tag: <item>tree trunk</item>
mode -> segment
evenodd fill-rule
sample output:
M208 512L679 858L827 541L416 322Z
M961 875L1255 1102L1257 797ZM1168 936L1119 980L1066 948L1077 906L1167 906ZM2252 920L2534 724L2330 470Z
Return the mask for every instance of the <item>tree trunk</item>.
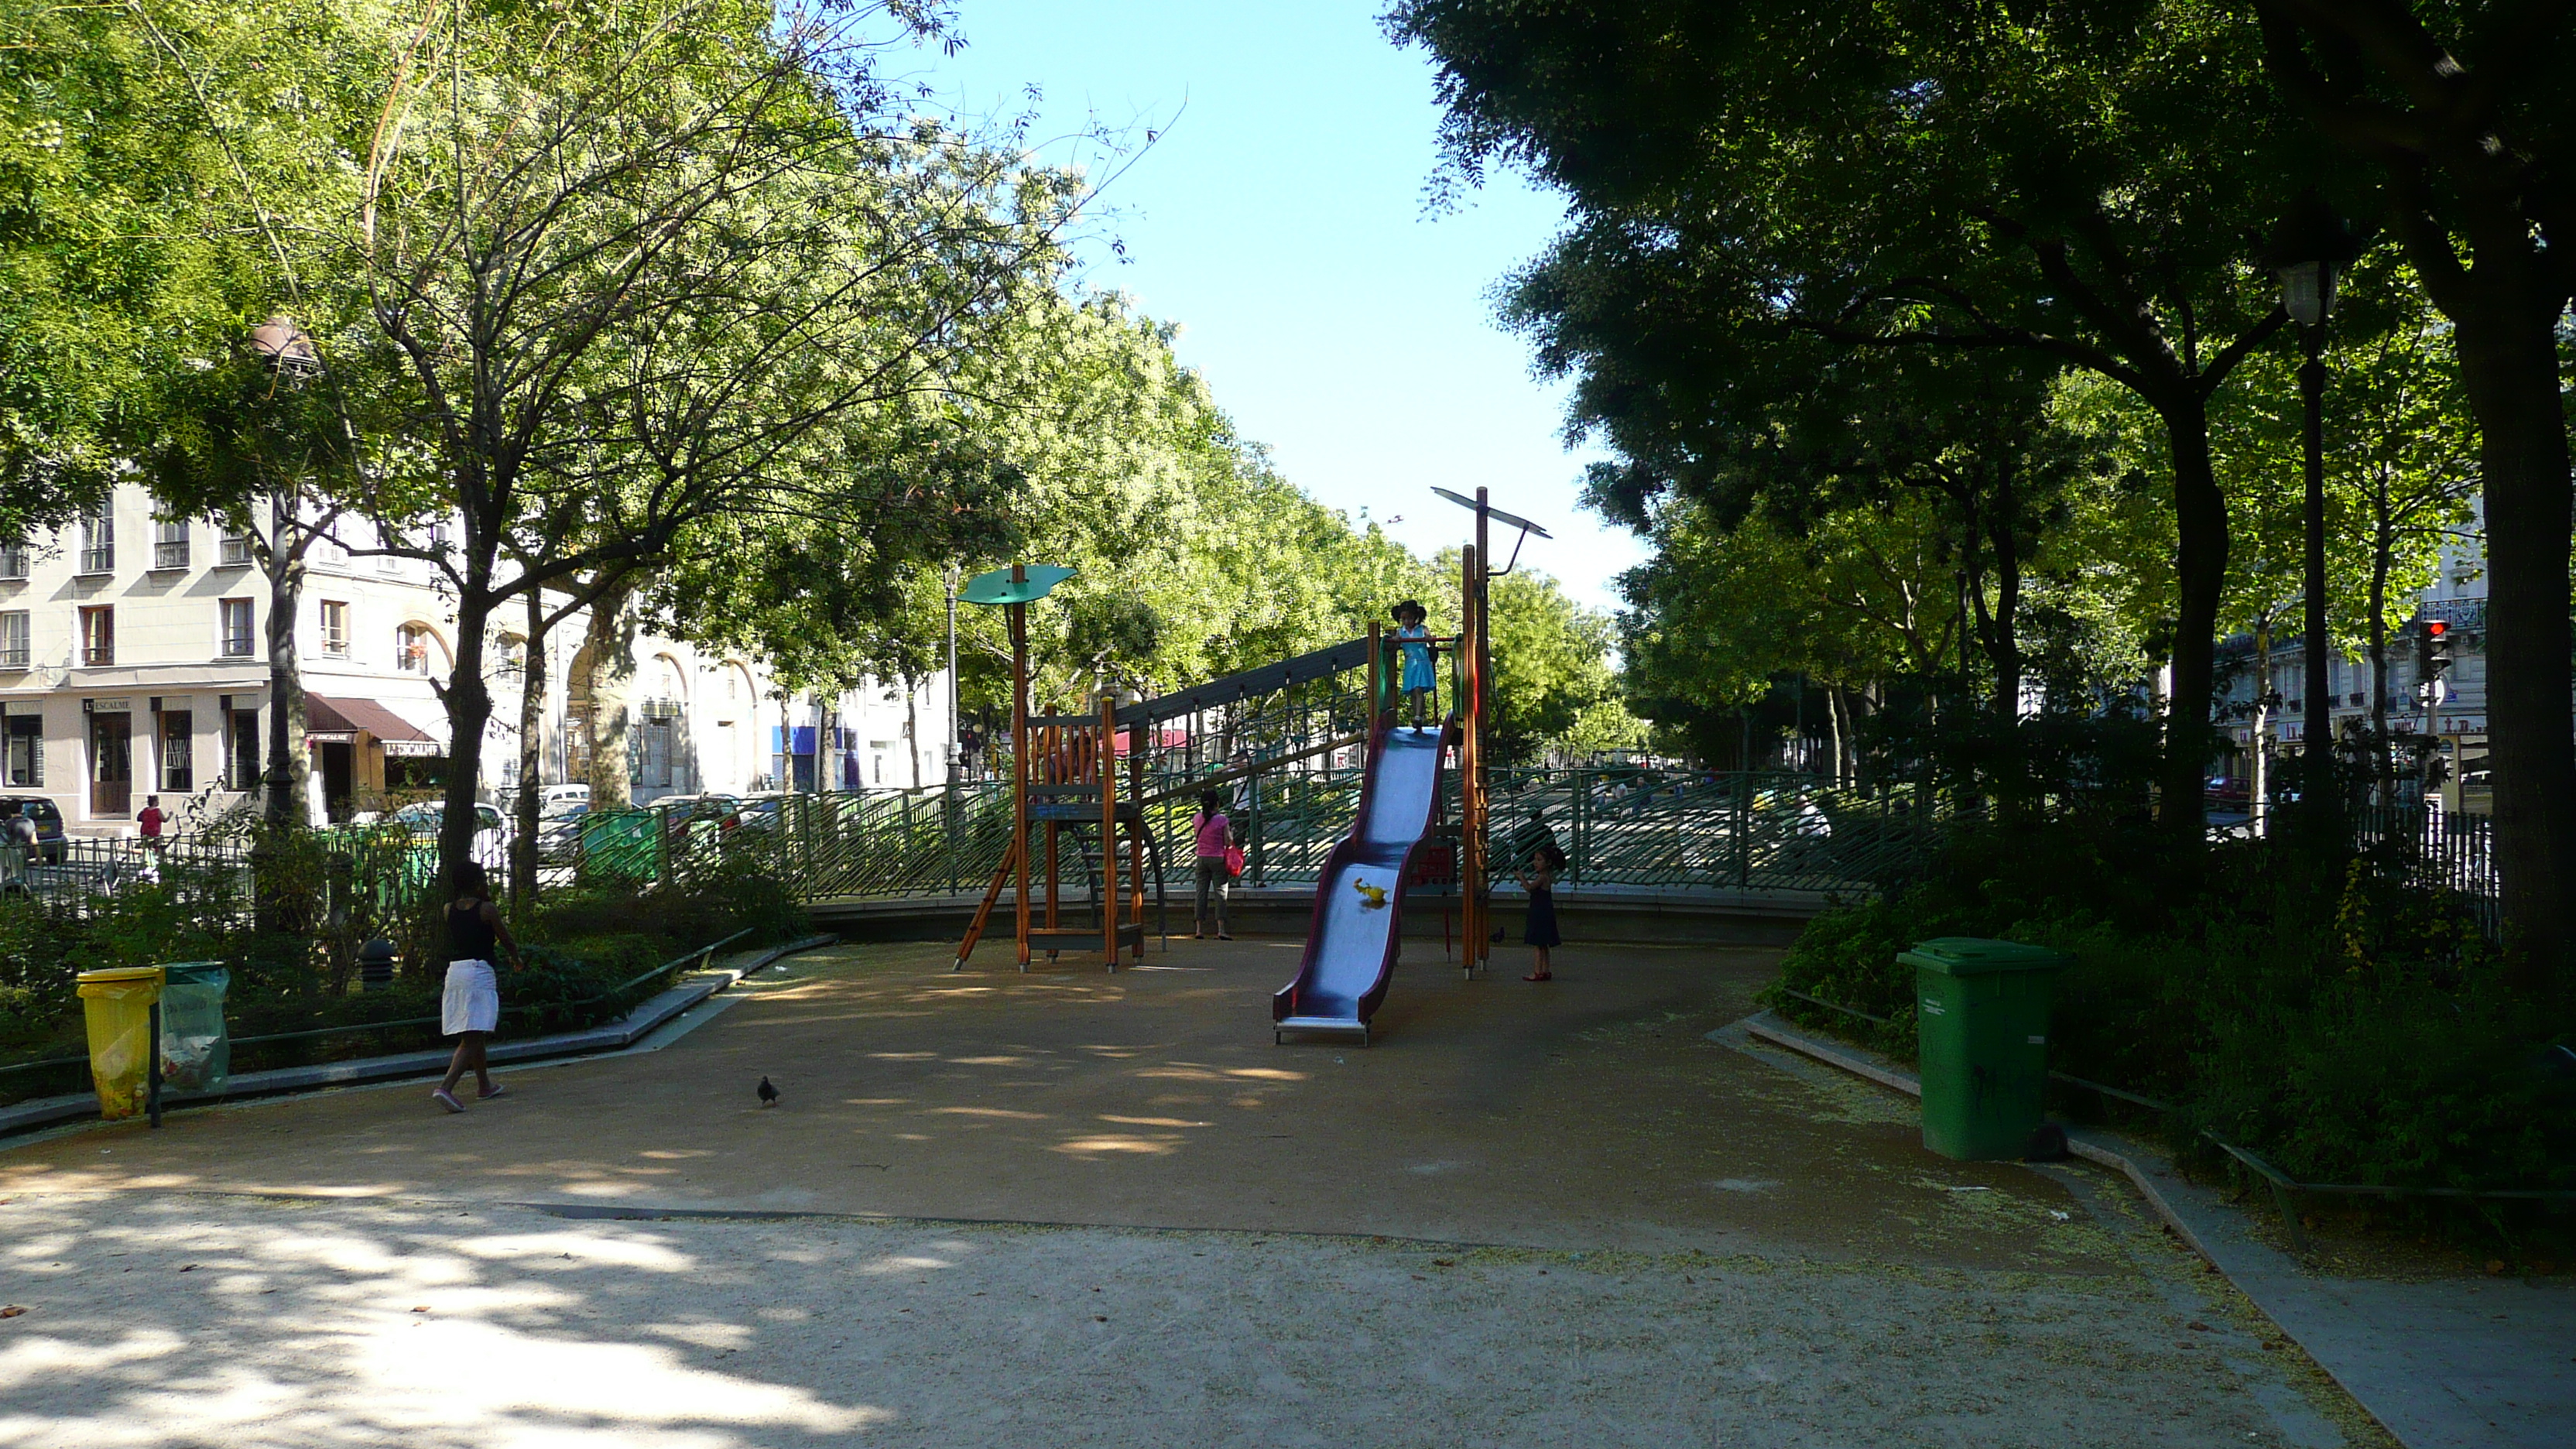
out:
M905 692L906 716L905 733L910 756L912 788L919 790L923 785L920 748L918 739L917 682L911 675L903 675Z
M2517 986L2536 993L2557 980L2570 938L2571 866L2576 866L2576 739L2571 739L2569 454L2554 335L2564 293L2543 307L2503 293L2512 282L2481 289L2486 266L2466 283L2485 305L2451 308L2464 387L2479 431L2488 580L2487 691L2496 856Z
M2270 820L2269 736L2272 665L2270 618L2267 613L2257 621L2255 640L2256 680L2250 742L2252 755L2249 791L2249 813L2252 832L2259 837L2268 837Z
M521 683L519 787L515 802L511 856L511 879L514 901L532 902L538 892L537 835L541 817L546 715L547 663L545 649L546 614L542 589L531 589L527 594L528 618Z
M442 693L450 725L449 771L439 834L439 855L443 881L451 899L458 893L467 865L475 864L480 778L480 747L492 714L492 697L483 667L491 614L501 601L491 592L489 566L473 567L457 597L457 638L452 670Z
M2393 758L2386 708L2388 673L2386 614L2387 583L2392 566L2394 531L2387 464L2376 469L2372 499L2374 520L2373 549L2368 596L2371 685L2370 717L2374 754L2373 765L2375 793L2382 807L2394 806L2395 797Z
M301 683L297 636L304 571L302 549L288 546L288 534L301 526L293 517L293 499L273 494L266 560L270 597L266 625L270 680L269 718L265 778L265 817L271 828L308 824L309 761L305 740L306 706Z
M2196 841L2205 834L2204 770L2210 754L2209 712L2214 681L2216 627L2230 546L2225 501L2212 469L2205 404L2198 396L2160 401L2172 456L2178 533L2177 564L2178 618L2170 647L2171 675L2167 704L2161 819L2177 836Z
M592 603L585 644L588 662L586 731L590 765L590 804L592 811L623 810L632 807L629 737L636 623L629 606L632 590L619 587Z
M1828 683L1827 693L1830 763L1833 783L1838 786L1844 783L1846 776L1846 738L1841 685Z

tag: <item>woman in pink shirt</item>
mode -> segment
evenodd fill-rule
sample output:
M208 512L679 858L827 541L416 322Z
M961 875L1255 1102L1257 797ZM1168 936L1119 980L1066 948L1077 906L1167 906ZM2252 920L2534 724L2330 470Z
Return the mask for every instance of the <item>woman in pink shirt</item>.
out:
M1226 905L1233 875L1228 856L1231 839L1231 821L1223 811L1224 793L1212 789L1202 794L1199 812L1194 816L1196 905L1194 916L1194 939L1204 939L1209 921L1211 892L1214 896L1214 922L1218 940L1232 940L1227 928Z

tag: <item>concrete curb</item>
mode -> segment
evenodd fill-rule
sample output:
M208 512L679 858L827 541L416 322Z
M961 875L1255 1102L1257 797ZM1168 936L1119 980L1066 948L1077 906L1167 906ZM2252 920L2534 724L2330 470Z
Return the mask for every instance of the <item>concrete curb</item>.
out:
M494 1066L622 1050L747 976L787 956L837 942L837 935L814 935L773 948L740 965L702 974L644 1000L617 1021L581 1030L491 1045L487 1055ZM441 1074L452 1054L444 1048L239 1074L231 1078L229 1091L221 1095L165 1098L165 1108L191 1107L268 1095ZM0 1137L64 1122L97 1117L96 1094L84 1092L25 1101L0 1110Z
M2565 1444L2566 1425L2576 1414L2576 1375L2566 1371L2565 1347L2576 1342L2576 1290L2519 1280L2403 1282L2332 1278L2316 1273L2252 1234L2246 1216L2213 1189L2188 1181L2163 1155L2131 1140L2091 1129L2070 1129L2068 1146L2083 1160L2122 1172L2174 1234L2223 1275L2407 1449L2536 1449ZM1740 1023L1751 1036L1919 1098L1919 1078L1873 1052L1800 1033L1766 1010Z
M1741 1023L1749 1034L1918 1098L1922 1095L1918 1077L1864 1049L1810 1037L1789 1028L1768 1009ZM2186 1216L2178 1210L2154 1178L2132 1158L2135 1147L2114 1148L2101 1134L2079 1128L2068 1130L2068 1147L2076 1157L2123 1173L2157 1214L2194 1252L2215 1263L2216 1259ZM2154 1159L2163 1176L2171 1176L2171 1164Z

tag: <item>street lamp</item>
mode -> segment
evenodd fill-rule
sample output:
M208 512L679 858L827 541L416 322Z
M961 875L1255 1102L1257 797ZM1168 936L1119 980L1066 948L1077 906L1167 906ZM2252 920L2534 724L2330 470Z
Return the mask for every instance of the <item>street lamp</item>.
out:
M959 692L956 621L961 569L959 563L951 562L945 570L946 616L947 692L946 768L943 774L949 790L948 798L953 800L960 761L960 742L958 712Z
M2283 309L2299 329L2304 358L2299 375L2304 408L2305 528L2303 647L2303 798L2311 818L2323 822L2335 808L2329 669L2322 407L2326 375L2322 356L2341 271L2350 263L2356 251L2348 224L2312 190L2302 195L2276 229L2268 247L2270 264L2281 284Z

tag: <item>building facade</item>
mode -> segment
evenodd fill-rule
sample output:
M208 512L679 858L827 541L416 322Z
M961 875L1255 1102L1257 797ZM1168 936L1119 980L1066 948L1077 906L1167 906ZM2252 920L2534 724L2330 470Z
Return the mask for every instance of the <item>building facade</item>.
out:
M2487 660L2485 651L2486 597L2481 521L2474 520L2442 546L2435 581L2418 596L2409 624L2389 636L2386 677L2380 683L2391 735L2441 739L2446 753L2474 764L2483 754L2486 727ZM2229 772L2243 779L2256 748L2297 750L2302 744L2305 688L2303 642L2293 635L2264 650L2253 637L2240 635L2226 641L2221 653L2236 675L2220 705L2234 753ZM2369 659L2337 656L2328 661L2332 719L2338 735L2370 720L2373 669ZM2416 642L2426 623L2439 620L2454 642L2453 664L2438 682L2438 697L2426 700ZM2254 706L2267 687L2278 707L2259 711ZM2264 680L2262 662L2268 652L2269 677Z
M56 535L0 547L0 779L6 794L52 798L74 834L126 834L149 796L176 816L225 810L259 787L271 708L267 646L269 590L250 541L207 519L161 519L143 489L125 486L98 512ZM634 672L620 691L629 716L629 777L639 803L674 794L942 784L949 692L943 674L906 691L872 682L838 697L785 696L758 659L715 655L646 633L633 643ZM426 563L351 553L324 541L311 549L297 628L315 820L337 819L441 791L455 747L436 689L453 667L454 616ZM581 716L595 706L573 679L588 621L578 615L549 632L541 757L546 781L587 779ZM526 640L505 632L487 654L495 715L475 748L487 799L517 785Z

